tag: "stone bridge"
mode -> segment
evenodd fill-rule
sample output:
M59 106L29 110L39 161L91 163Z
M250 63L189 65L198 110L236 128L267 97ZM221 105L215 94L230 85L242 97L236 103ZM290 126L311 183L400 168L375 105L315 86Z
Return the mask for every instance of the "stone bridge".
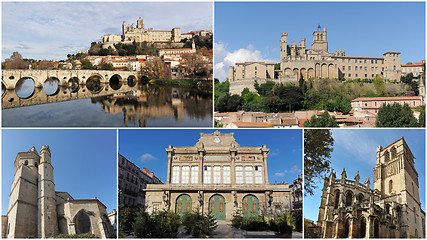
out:
M36 88L42 88L44 83L48 80L50 81L54 80L59 82L59 85L66 86L76 81L79 85L85 85L88 80L95 77L100 80L101 83L111 83L111 81L117 81L122 82L138 80L138 72L134 71L118 71L96 70L2 70L2 84L5 89L15 89L17 83L22 79L30 78L33 79Z

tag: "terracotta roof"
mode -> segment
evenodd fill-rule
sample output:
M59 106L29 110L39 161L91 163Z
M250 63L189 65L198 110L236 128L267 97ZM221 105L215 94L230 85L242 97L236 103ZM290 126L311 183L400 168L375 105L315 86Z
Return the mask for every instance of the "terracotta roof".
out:
M214 117L219 117L231 115L230 114L229 112L225 112L223 113L216 113L215 112Z
M418 62L411 64L400 65L403 67L407 67L420 66L424 66L425 63L421 62L416 63Z
M354 111L353 109L351 110L350 110L349 114L350 112L350 114L355 112Z
M339 123L350 122L357 123L361 123L364 121L353 118L347 118L345 119L338 119L336 120L338 124Z
M383 54L384 55L388 53L396 53L400 54L400 52L394 51L389 51Z
M298 126L301 127L305 127L303 126L304 122L305 122L309 119L298 119Z
M401 97L360 97L353 100L352 101L352 102L361 101L386 101L403 100L418 100L420 99L419 96L403 96Z
M298 123L296 119L297 118L285 118L287 119L282 119L282 125L289 126L293 125L297 125Z
M239 128L262 128L271 127L271 125L267 123L263 122L231 122Z

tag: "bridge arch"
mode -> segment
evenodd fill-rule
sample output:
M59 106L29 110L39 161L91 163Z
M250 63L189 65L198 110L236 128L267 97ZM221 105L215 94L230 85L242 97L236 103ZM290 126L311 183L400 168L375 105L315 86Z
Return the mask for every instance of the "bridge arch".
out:
M113 90L117 90L121 88L123 79L122 78L119 74L114 74L114 75L110 77L109 81L109 85Z
M22 99L26 99L31 97L34 94L36 86L36 82L34 78L30 77L22 77L16 82L15 87L15 91L18 97Z
M43 90L46 95L51 96L55 95L59 92L60 88L59 86L60 86L59 80L57 77L53 77L51 76L46 79L43 84Z
M79 77L73 77L69 79L67 83L68 89L71 93L75 93L78 92L78 91L80 87L80 82L78 78Z
M102 83L103 78L102 75L98 74L92 74L86 81L86 88L93 93L97 93L101 92L103 88Z

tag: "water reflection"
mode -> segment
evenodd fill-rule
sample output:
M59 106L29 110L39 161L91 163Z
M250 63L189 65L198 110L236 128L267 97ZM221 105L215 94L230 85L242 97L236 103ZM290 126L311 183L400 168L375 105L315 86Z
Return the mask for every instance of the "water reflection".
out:
M137 84L135 87L131 87L126 84L121 87L122 91L113 91L112 87L108 90L110 94L102 96L99 96L88 91L82 92L86 88L83 84L76 93L72 93L63 94L69 87L70 86L60 87L60 93L54 96L48 96L48 99L59 99L62 95L77 96L91 96L90 98L45 104L32 106L7 109L3 109L3 126L25 126L29 127L34 126L61 126L66 127L70 126L105 127L118 127L122 126L151 127L212 127L212 92L193 89L176 88ZM39 98L36 95L30 99ZM106 85L103 89L109 89ZM30 101L28 100L18 100L21 101ZM115 94L111 94L112 90Z
M16 93L20 98L25 99L30 97L33 95L35 88L35 84L33 79L28 77L24 77L26 78L21 78L17 83L15 89Z
M79 89L79 81L77 77L72 77L68 82L68 88L71 93L74 93L78 91Z
M59 80L55 77L49 77L43 84L43 90L46 94L50 96L55 94L58 93L59 89Z

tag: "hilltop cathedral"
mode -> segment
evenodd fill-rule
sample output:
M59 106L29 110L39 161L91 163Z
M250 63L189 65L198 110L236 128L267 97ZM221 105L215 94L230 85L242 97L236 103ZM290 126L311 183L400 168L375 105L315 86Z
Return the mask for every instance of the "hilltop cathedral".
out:
M146 188L146 203L148 212L163 209L167 209L182 214L198 209L203 213L209 213L219 220L230 221L237 210L241 210L244 216L257 216L261 213L270 214L285 210L292 210L292 201L291 190L288 184L269 184L267 170L267 154L269 150L266 145L260 146L240 146L236 141L233 133L222 133L216 131L212 133L201 133L199 141L193 146L187 146L177 147L169 145L166 149L168 156L168 165L167 180L165 184L148 184Z
M337 179L333 171L324 180L317 224L321 238L425 238L425 213L421 208L419 189L418 174L414 165L414 157L403 137L386 147L378 146L376 157L376 165L374 169L374 189L370 189L370 179L368 178L361 184L358 171L353 180L348 179L345 169L341 172L341 179Z
M101 238L115 238L115 232L110 222L106 208L98 199L74 199L68 192L59 192L55 191L55 186L49 146L42 146L39 156L34 146L29 151L18 153L14 163L16 170L12 184L7 215L2 217L2 238L54 238L60 234L78 234L91 233Z

